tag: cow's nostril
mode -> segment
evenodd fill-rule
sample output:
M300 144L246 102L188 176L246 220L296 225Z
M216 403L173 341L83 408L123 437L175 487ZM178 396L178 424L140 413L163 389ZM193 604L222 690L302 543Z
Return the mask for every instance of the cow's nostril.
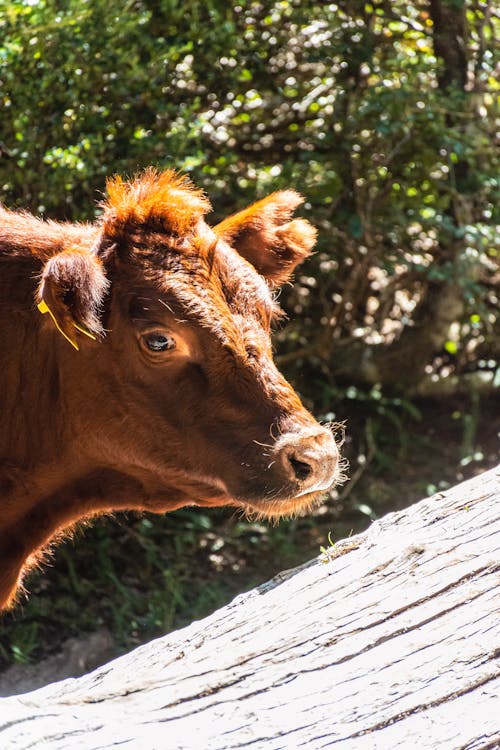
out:
M307 463L298 459L291 455L289 458L289 462L291 465L294 472L295 476L299 481L303 481L309 477L313 470L311 466Z

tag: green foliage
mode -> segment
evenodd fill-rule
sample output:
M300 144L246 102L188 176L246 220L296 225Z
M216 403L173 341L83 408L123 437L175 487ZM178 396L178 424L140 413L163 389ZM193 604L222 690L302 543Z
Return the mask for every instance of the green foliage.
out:
M437 351L418 352L434 370L461 371L489 352L498 328L498 297L490 281L499 264L493 231L499 168L492 149L495 98L498 92L490 46L496 20L484 3L466 3L468 86L440 87L441 72L450 63L436 58L430 9L425 3L338 2L329 4L299 0L246 0L236 5L215 1L140 0L124 5L116 0L72 0L61 5L53 0L0 1L0 78L2 85L0 136L0 196L5 203L51 216L78 219L93 217L95 200L103 191L106 174L129 174L150 163L187 170L212 197L217 218L277 188L293 185L307 196L306 214L320 229L318 252L298 277L294 291L285 290L281 299L294 320L277 340L283 353L302 347L314 351L336 376L333 354L338 346L353 341L386 345L410 327L430 285L454 284L459 302L453 341L436 329ZM295 361L288 371L297 373L304 363ZM457 81L462 71L446 70Z

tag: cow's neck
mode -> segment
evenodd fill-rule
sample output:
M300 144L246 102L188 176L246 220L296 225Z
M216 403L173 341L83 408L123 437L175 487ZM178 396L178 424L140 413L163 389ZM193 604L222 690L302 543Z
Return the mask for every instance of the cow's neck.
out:
M15 472L11 474L11 491L2 498L3 509L0 533L0 558L2 565L0 572L0 609L8 604L11 597L19 587L21 571L25 573L37 563L49 543L61 537L77 522L103 512L132 507L131 499L142 495L142 486L138 481L109 469L87 469L57 465L53 463L41 466L30 472L30 483L26 484L18 474L19 481L15 487Z
M43 459L49 447L53 408L49 404L57 385L54 357L44 342L41 333L41 320L35 304L36 285L41 266L34 258L16 257L8 260L3 259L0 268L0 411L2 422L0 434L0 465L11 465L20 469L28 469L35 460Z

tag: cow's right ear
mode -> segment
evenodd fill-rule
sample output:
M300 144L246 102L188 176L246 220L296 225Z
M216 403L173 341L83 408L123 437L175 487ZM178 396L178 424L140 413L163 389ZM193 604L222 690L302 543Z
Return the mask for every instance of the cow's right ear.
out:
M99 316L109 285L101 260L92 252L77 249L63 250L45 263L38 291L37 299L40 312L49 314L56 328L74 348L78 350L77 331L94 339L104 331Z

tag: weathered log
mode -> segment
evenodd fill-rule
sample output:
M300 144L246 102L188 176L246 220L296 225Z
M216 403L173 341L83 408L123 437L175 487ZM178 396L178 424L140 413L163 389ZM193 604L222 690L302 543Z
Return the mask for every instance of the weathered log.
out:
M328 553L296 569L281 574L203 620L143 646L81 678L66 680L30 693L0 700L0 747L12 749L133 748L137 750L195 748L207 750L339 747L343 750L371 750L379 748L463 749L500 747L500 504L500 471L499 467L449 490L432 496L404 511L390 514L372 524L367 532L335 545Z

